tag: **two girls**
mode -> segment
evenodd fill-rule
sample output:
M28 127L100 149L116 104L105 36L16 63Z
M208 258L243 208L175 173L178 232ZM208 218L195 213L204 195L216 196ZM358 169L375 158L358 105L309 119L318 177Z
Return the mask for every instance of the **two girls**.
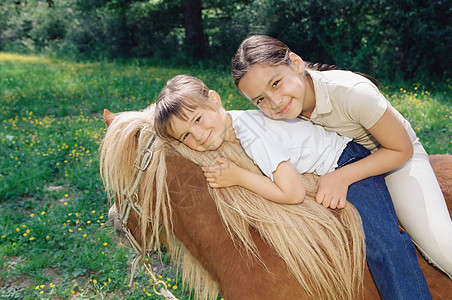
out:
M162 90L156 102L154 128L157 134L164 139L177 140L191 148L198 151L216 150L225 142L240 143L245 150L266 176L250 172L223 158L217 158L218 166L203 169L209 183L213 188L240 185L272 201L287 204L296 204L303 201L305 189L298 173L313 173L323 176L337 172L364 158L369 154L368 150L347 138L325 130L321 127L302 120L277 121L269 118L259 111L225 111L221 105L220 96L201 81L192 77L181 75L170 80ZM363 178L350 182L343 200L337 201L324 197L317 200L326 207L344 207L346 199L356 207L362 219L366 240L367 261L373 277L383 299L431 299L425 279L418 264L414 247L407 235L399 230L392 202L384 181L384 177L380 175Z

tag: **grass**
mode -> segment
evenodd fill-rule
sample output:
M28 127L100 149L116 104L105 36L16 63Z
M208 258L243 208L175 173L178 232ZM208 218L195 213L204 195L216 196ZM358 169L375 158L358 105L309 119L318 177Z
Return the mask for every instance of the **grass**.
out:
M0 53L0 142L0 299L162 299L154 295L148 276L141 271L135 279L132 288L128 287L130 263L134 253L117 242L107 220L108 204L98 172L98 146L106 130L101 115L104 107L114 112L141 109L152 103L167 80L177 74L187 74L197 76L219 92L227 109L249 109L253 106L237 92L227 69L198 66L179 68L147 65L137 61L126 63L93 62L83 63L4 53ZM382 91L393 104L411 123L429 153L452 153L452 135L451 82L446 82L430 91L420 84L394 83L383 86ZM170 265L167 257L159 269L159 275L167 282L170 289L179 299L188 299L188 295L183 293L180 280Z

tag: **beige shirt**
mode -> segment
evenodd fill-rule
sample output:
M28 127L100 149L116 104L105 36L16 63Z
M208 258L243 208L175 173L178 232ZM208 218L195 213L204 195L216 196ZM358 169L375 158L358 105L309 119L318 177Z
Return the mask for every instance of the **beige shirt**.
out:
M398 112L393 107L379 91L376 86L364 77L349 71L334 70L330 71L317 71L307 70L313 81L316 100L316 106L310 118L313 123L321 125L327 130L336 132L340 134L351 138L371 151L376 151L380 145L368 131L382 116L387 108L392 109L402 122L414 144L417 140L416 135L409 122Z

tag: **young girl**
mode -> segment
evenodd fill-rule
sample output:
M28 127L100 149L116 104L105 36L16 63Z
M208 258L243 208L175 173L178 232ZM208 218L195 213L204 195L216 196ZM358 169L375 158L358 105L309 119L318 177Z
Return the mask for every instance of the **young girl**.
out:
M368 149L373 153L364 159L321 177L319 181L319 198L344 198L348 186L352 183L370 176L384 174L399 220L419 249L428 260L452 278L452 223L442 194L426 153L411 126L391 105L379 91L377 87L364 77L351 72L337 70L320 72L307 68L303 60L280 41L267 36L258 35L247 38L243 41L232 61L232 73L236 85L243 95L252 101L268 116L274 119L285 119L302 118L322 126L326 129L351 138Z
M242 169L224 158L218 158L218 166L203 169L208 182L213 188L240 185L272 201L288 204L297 204L304 200L304 186L298 174L307 172L324 175L355 161L359 160L369 154L367 150L346 138L302 120L278 121L268 118L260 111L226 111L222 108L220 96L214 91L208 89L202 81L192 77L181 75L170 80L162 90L156 102L154 128L157 134L164 139L175 139L195 150L202 151L216 150L224 141L240 143L266 176L255 174ZM347 200L354 204L361 216L366 238L367 261L373 277L383 299L431 299L430 294L424 277L417 262L414 246L407 235L399 231L391 200L382 176L373 176L350 185L347 194ZM321 202L326 207L343 207L345 203L323 198Z

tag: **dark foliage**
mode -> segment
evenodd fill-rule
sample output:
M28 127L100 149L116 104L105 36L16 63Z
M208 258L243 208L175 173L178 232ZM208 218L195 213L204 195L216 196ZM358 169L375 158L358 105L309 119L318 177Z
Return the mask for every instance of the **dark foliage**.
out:
M0 5L0 51L43 52L80 58L128 58L133 57L171 59L188 63L201 59L228 63L242 39L251 34L267 34L282 40L296 52L309 61L326 63L371 74L381 78L420 79L427 80L449 77L452 64L452 7L447 0L408 0L404 1L382 0L319 0L315 1L263 0L165 0L62 0L58 1L4 0Z

